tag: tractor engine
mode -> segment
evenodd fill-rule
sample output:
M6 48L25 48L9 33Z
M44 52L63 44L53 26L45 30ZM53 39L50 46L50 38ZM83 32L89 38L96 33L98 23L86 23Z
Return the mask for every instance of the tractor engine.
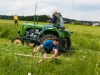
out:
M39 34L39 30L37 29L30 29L32 30L26 31L26 37L33 39L37 39Z

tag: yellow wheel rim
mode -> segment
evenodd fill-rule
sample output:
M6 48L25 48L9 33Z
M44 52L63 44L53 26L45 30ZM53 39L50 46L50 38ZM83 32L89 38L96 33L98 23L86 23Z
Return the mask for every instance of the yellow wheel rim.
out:
M27 44L32 47L33 45L34 47L35 43L30 43L28 42Z
M19 39L15 39L13 42L13 44L22 44L22 41Z
M46 40L45 38L43 42L45 42L47 40L53 40L53 38L46 38Z

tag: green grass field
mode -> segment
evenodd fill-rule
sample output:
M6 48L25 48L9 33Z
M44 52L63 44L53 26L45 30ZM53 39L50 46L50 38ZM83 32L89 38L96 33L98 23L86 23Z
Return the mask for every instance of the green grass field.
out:
M59 55L59 59L57 60L61 63L60 64L57 62L51 59L49 59L45 61L39 65L36 65L36 64L40 58L35 58L19 56L17 56L13 53L30 54L30 56L34 48L30 47L26 45L22 46L18 45L15 45L11 43L11 39L14 37L19 36L17 32L20 28L20 26L26 21L19 21L19 25L17 26L14 25L13 20L0 20L0 75L26 75L29 73L31 73L33 75L100 75L100 36L99 31L100 33L100 27L89 26L75 25L65 24L66 28L72 31L73 31L73 35L71 36L72 44L72 48L76 48L75 49L73 52L63 53ZM41 56L41 54L39 53L35 54L38 56ZM48 24L46 23L39 23L42 24ZM32 20L31 23L33 23Z

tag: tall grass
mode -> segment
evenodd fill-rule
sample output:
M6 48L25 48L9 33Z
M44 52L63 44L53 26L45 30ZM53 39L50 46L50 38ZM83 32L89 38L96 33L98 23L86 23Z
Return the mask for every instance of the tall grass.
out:
M18 35L17 32L18 29L19 31L19 27L21 24L18 26L14 26L12 20L12 23L8 21L7 21L8 23L5 23L5 21L1 23L0 24L0 38L1 36L0 43L0 75L27 75L28 73L32 73L32 75L100 75L100 50L100 33L99 35L100 30L99 29L100 27L83 26L77 25L70 25L66 24L65 26L70 30L73 31L73 35L71 37L72 43L72 47L75 48L75 51L70 52L66 53L61 53L59 56L59 57L58 61L57 61L50 59L49 59L38 65L36 65L36 64L40 58L35 58L19 56L18 56L13 53L30 54L31 56L31 53L33 50L34 49L25 45L24 46L16 45L12 44L10 40L8 40ZM39 53L35 54L38 56L43 56ZM6 26L7 28L4 27ZM20 20L19 22L21 22Z
M100 28L98 25L97 27L91 26L86 26L72 25L64 25L69 27L68 28L68 29L73 31L73 34L71 38L73 43L72 45L76 45L74 46L79 49L79 48L82 49L88 49L98 51L100 50L100 45L99 47L100 43L100 36L99 31L100 33Z
M36 65L37 61L38 63L39 58L35 58L19 56L14 55L14 53L28 54L32 54L31 53L33 49L26 46L22 46L9 44L10 45L4 44L0 44L0 61L1 59L0 64L0 75L24 75L28 73L32 73L32 75L41 75L39 74L44 75L99 75L100 71L100 64L99 60L100 56L98 58L99 53L94 52L89 50L85 50L75 51L71 56L70 53L66 54L65 52L65 54L61 54L59 57L58 61L61 63L59 64L53 60L51 59L47 59L49 60L45 61L39 65ZM68 57L66 56L67 54L68 56ZM40 54L35 54L38 55Z
M0 37L3 38L11 39L12 38L15 36L19 36L18 35L19 26L14 26L14 24L2 23L0 23Z

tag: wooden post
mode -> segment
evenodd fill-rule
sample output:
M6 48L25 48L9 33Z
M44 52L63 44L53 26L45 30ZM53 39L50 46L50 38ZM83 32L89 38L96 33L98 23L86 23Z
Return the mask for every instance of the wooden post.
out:
M20 56L31 57L38 58L42 58L44 57L36 56L29 55L23 54L15 53L15 55ZM53 58L51 57L46 57L49 58ZM59 57L54 57L57 58Z

